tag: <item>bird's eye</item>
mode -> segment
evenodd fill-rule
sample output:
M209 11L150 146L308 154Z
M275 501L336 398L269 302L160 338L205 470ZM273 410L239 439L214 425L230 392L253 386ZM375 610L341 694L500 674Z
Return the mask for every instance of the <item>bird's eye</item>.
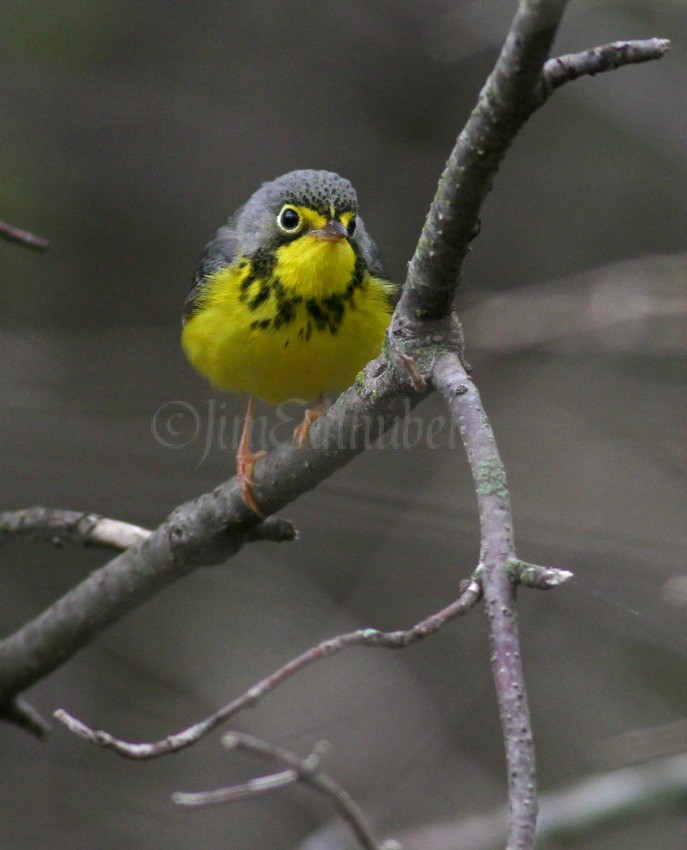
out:
M355 232L356 228L356 217L352 216L349 222L347 227L348 235L352 237Z
M290 234L294 233L298 230L301 223L301 218L297 210L289 206L284 206L277 217L277 223L281 230Z

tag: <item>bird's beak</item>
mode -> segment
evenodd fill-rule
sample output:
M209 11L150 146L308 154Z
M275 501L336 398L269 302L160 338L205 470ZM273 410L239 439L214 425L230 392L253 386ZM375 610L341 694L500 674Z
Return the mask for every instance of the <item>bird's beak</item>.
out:
M326 225L320 228L310 231L311 235L322 241L336 242L348 237L348 232L345 226L338 221L334 220L329 220Z

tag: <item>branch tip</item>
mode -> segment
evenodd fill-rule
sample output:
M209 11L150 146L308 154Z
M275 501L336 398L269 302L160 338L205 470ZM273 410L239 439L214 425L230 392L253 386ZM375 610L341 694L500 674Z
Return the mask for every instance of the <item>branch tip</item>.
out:
M222 738L222 744L225 748L230 749L234 749L238 748L239 744L237 733L231 731L224 734Z
M277 516L270 516L249 530L246 534L245 541L252 541L289 542L299 539L299 532L291 521Z
M69 731L81 738L88 741L95 742L96 734L91 728L77 718L68 713L66 710L60 708L53 712L54 719L66 726Z
M554 588L566 582L573 577L573 573L566 570L536 565L516 559L512 559L507 563L506 568L508 575L513 583L541 590L546 590Z
M618 41L602 45L574 54L567 54L550 59L543 65L539 105L542 105L552 92L566 83L577 79L582 76L592 76L625 66L660 59L670 50L671 44L668 39L653 38L644 40Z

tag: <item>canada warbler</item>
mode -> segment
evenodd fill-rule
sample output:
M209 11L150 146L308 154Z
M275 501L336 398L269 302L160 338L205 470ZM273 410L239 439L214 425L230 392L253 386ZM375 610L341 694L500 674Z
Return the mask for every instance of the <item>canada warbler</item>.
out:
M250 487L254 462L265 453L253 453L249 447L254 395L274 405L289 400L319 399L316 409L308 410L294 437L303 445L311 422L324 411L323 394L349 387L361 367L379 353L390 317L396 287L387 280L376 247L358 215L356 192L349 181L328 171L297 170L262 185L211 239L198 265L184 306L182 344L190 363L217 388L251 396L237 456L237 475L245 502L260 515Z

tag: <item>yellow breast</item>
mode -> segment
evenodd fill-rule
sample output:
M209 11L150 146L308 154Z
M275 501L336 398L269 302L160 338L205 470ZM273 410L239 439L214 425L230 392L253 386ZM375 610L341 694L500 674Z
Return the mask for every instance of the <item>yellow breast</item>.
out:
M389 283L371 276L346 240L325 243L307 235L278 249L273 263L264 270L244 258L216 272L208 278L198 309L183 327L182 344L191 363L219 389L254 395L274 405L294 398L306 401L328 392L339 391L349 386L362 366L379 353L390 316Z

